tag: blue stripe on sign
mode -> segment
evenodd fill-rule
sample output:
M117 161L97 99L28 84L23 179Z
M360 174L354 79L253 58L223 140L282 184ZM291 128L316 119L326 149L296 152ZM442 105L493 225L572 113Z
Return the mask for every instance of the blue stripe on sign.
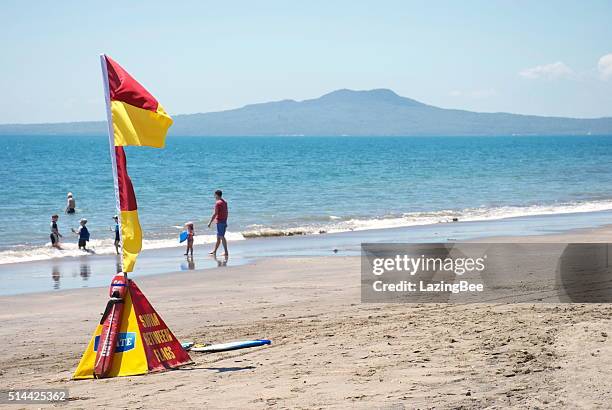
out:
M120 332L118 336L115 349L115 353L119 353L128 351L132 350L135 346L136 340L136 332ZM99 344L100 339L100 335L96 335L94 341L94 346L93 350L97 352Z

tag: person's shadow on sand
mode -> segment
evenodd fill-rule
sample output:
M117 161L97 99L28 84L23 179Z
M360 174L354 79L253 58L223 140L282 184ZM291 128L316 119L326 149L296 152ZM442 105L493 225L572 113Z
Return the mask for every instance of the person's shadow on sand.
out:
M80 266L80 272L79 272L81 277L84 281L88 280L88 279L91 275L91 269L88 263L81 263Z
M195 270L195 262L193 258L194 257L187 257L187 261L182 263L181 264L181 270Z
M212 256L217 263L218 268L219 267L223 267L227 266L228 258L229 257L225 257L219 258L215 255L212 255Z
M53 285L54 290L56 290L60 289L60 284L61 274L60 270L58 266L54 265L52 269L52 273Z

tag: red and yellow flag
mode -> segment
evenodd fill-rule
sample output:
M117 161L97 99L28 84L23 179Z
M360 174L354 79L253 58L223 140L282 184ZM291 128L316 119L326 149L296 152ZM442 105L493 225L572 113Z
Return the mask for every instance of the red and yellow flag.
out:
M107 108L108 133L115 188L116 204L120 217L120 238L122 245L122 271L113 278L109 292L110 297L101 320L73 376L74 379L126 376L176 368L192 362L190 357L133 281L128 279L125 272L132 272L142 245L142 233L139 221L135 194L127 169L127 163L124 146L147 146L159 148L164 147L166 134L173 121L153 96L120 66L106 55L100 55Z
M163 148L165 142L165 138L168 128L172 125L173 121L156 99L138 82L118 64L106 55L106 59L113 126L115 146L148 146L158 148Z
M103 65L105 62L110 105L112 132L111 142L114 148L114 162L117 199L120 213L120 231L122 246L123 272L132 272L135 264L136 258L142 247L142 231L139 223L135 193L127 171L127 163L123 146L146 146L161 148L165 145L165 139L167 132L173 121L156 99L125 70L108 56L104 56Z

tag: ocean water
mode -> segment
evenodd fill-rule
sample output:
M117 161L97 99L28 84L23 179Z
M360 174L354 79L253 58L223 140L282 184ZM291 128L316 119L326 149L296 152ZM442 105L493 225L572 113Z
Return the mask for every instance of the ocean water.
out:
M130 146L127 150L128 167L135 189L145 238L144 247L150 249L178 246L177 236L185 222L194 221L196 228L196 243L213 242L215 233L205 227L212 211L214 189L222 189L230 207L229 239L236 240L260 236L311 234L444 223L456 218L462 221L492 220L520 216L588 212L612 209L612 137L575 137L373 137L369 138L333 137L176 137L167 139L166 150ZM0 137L0 179L3 185L3 199L0 203L0 263L6 263L81 255L70 229L78 227L78 219L86 217L92 237L91 246L97 254L112 254L114 202L113 185L106 137ZM66 251L57 251L49 247L49 224L52 213L60 214L59 227L64 236ZM77 215L63 215L67 191L73 192L77 202Z

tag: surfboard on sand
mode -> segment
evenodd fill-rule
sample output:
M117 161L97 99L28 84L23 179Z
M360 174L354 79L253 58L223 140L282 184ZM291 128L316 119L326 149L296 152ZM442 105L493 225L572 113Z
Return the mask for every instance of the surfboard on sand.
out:
M179 236L179 239L180 243L181 243L188 239L188 232L186 231L182 231Z
M246 348L248 348L266 345L270 345L272 341L265 339L258 339L256 340L238 341L225 343L208 345L196 344L191 347L189 351L196 352L201 352L208 353L228 351Z

